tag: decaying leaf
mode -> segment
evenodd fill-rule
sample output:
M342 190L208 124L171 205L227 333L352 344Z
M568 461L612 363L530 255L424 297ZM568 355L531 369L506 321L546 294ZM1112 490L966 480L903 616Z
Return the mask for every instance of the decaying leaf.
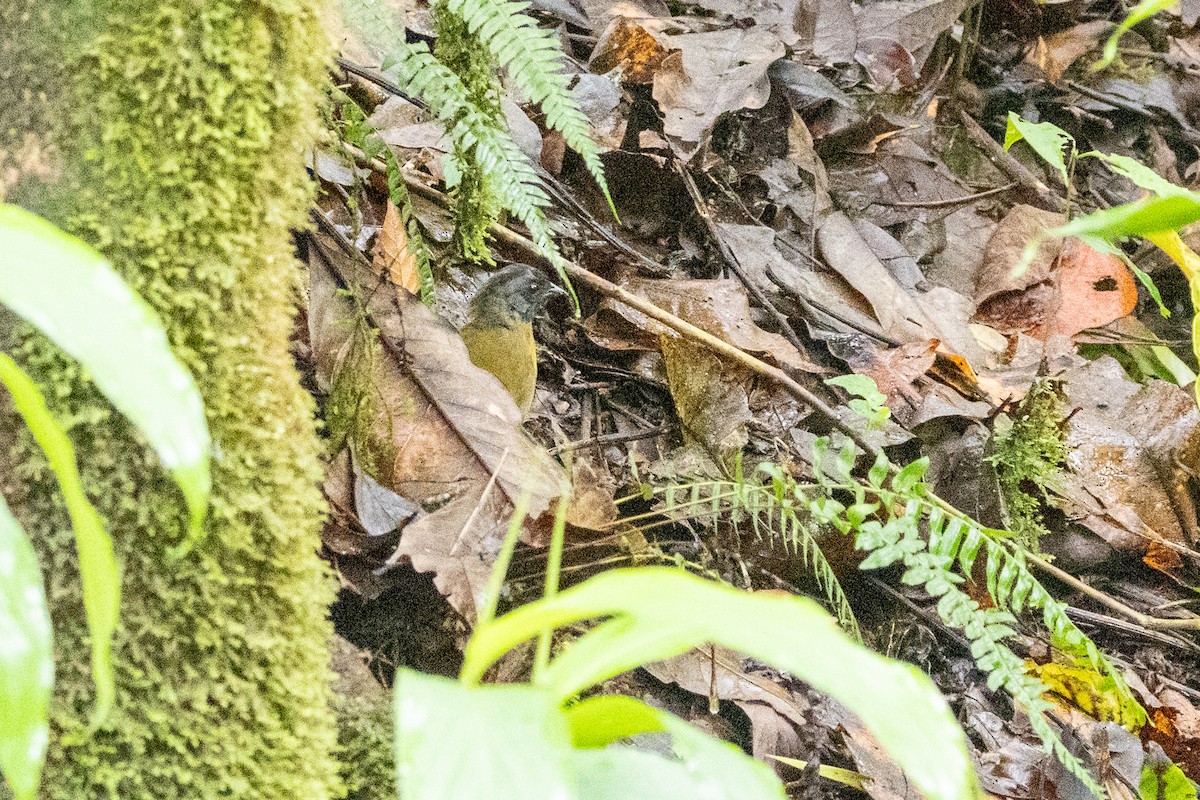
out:
M772 63L784 55L784 46L777 37L757 28L750 28L658 37L669 51L654 78L653 95L664 117L663 131L679 143L678 154L686 160L694 153L720 114L741 109L763 107L771 93L767 72Z
M405 527L391 561L408 558L417 570L434 572L436 585L464 617L471 621L517 495L528 492L530 520L541 517L562 492L563 470L520 427L521 413L496 378L472 365L456 330L406 292L375 284L377 279L366 269L347 259L338 259L336 247L310 248L310 325L319 383L328 384L344 362L345 344L357 315L363 314L378 331L380 356L373 361L373 374L361 378L364 389L376 398L369 436L387 446L371 447L375 460L371 477L384 487L427 511ZM339 292L342 285L366 300L360 304ZM541 540L534 529L527 526L524 539L534 544ZM488 487L493 472L496 485Z
M754 323L746 293L740 283L730 280L653 280L630 278L623 282L624 288L719 338L752 353L761 355L780 366L803 370L811 368L803 356L782 336L764 330ZM658 348L660 335L676 335L663 325L620 303L605 301L589 324L589 333L603 338L604 346L619 347L619 339L625 339L627 346L650 350Z
M373 258L376 269L387 275L392 284L402 288L415 295L420 292L420 279L415 255L409 247L408 236L399 211L393 202L388 199L384 219L377 238Z
M1054 334L1067 336L1111 322L1132 312L1137 302L1137 286L1125 265L1114 255L1098 252L1077 239L1062 240L1044 236L1047 230L1061 223L1061 216L1028 206L1017 206L999 224L988 243L977 278L976 293L978 319L1006 333L1021 331L1043 338ZM1039 242L1033 258L1026 257L1026 251L1033 242Z
M1132 551L1144 557L1150 566L1180 577L1178 547L1194 548L1200 539L1189 484L1200 463L1200 414L1189 391L1157 379L1144 386L1131 382L1115 359L1104 357L1065 373L1063 387L1071 412L1067 435L1069 473L1065 480L1063 509L1118 550ZM1163 559L1176 548L1175 559Z

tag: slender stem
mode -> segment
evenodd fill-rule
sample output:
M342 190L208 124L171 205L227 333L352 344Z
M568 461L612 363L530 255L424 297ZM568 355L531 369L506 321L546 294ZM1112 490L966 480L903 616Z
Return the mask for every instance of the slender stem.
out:
M557 504L554 523L549 548L543 595L545 599L553 598L558 592L561 570L561 565L565 535L566 517L570 488L569 484L564 487L562 496ZM548 628L543 630L539 636L532 673L532 682L537 685L540 677L549 664L553 633L552 629Z

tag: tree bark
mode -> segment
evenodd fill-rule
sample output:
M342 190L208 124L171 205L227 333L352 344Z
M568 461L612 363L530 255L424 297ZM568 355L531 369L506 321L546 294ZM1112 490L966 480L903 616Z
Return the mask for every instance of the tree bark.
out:
M112 532L123 573L121 624L116 643L118 708L99 732L75 745L63 741L84 732L94 698L73 541L54 479L27 436L18 435L3 460L15 466L2 482L43 560L55 629L57 677L52 714L54 734L42 795L47 798L314 800L336 796L335 728L331 711L327 608L335 588L316 552L323 507L312 401L302 390L287 347L300 286L289 231L304 224L310 196L303 155L313 139L328 55L319 0L73 0L0 2L0 191L99 248L162 317L173 347L199 380L215 445L213 499L204 544L176 563L165 554L185 536L186 516L181 496L157 460L75 364L30 330L17 330L2 344L39 382L76 445L84 482Z

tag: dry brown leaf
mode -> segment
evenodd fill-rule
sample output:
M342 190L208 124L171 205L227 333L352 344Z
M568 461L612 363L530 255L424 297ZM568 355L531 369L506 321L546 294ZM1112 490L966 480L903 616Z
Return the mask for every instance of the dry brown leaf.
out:
M718 31L671 36L661 35L657 38L670 52L663 60L654 79L653 95L663 115L663 131L678 144L677 154L686 160L695 152L718 117L724 112L761 108L770 97L770 83L767 73L771 64L784 55L785 48L777 36L754 27L746 29L732 28Z
M722 463L732 464L732 459L740 453L749 440L747 425L751 418L747 394L750 376L745 368L726 363L711 350L703 345L677 337L663 335L660 340L670 390L686 440L700 445L712 457Z
M373 262L377 270L388 276L392 284L402 288L414 295L419 294L420 280L415 255L409 246L408 235L398 209L392 201L388 199L384 219L377 238L373 255Z
M1165 689L1157 696L1163 705L1151 713L1151 726L1148 730L1148 738L1159 743L1167 755L1190 777L1200 776L1200 710L1183 694L1171 689Z
M1097 46L1099 41L1111 31L1111 23L1106 20L1094 20L1077 25L1044 38L1039 36L1034 48L1026 55L1026 62L1040 69L1051 83L1058 83L1064 71L1082 56Z
M1053 332L1063 335L1070 336L1090 328L1101 326L1132 313L1137 304L1137 288L1133 277L1123 262L1112 254L1101 253L1077 240L1069 240L1059 261L1059 290L1061 301L1053 317Z
M780 367L819 372L782 336L763 330L754 323L745 289L739 282L731 280L658 280L631 278L623 282L624 288L719 338L748 352L763 356ZM587 322L588 335L603 346L613 349L658 349L660 335L675 336L673 331L621 303L604 300L597 314Z
M651 84L668 51L646 29L621 16L613 19L600 38L589 66L593 72L604 74L620 65L622 82L634 84Z
M379 333L379 354L373 359L368 391L377 405L370 423L368 451L373 455L372 476L378 483L429 511L404 528L393 561L405 557L420 571L434 572L435 584L465 618L472 621L516 496L529 491L531 521L541 517L559 497L564 480L563 470L520 427L521 413L495 377L472 364L455 329L407 293L376 285L367 269L337 255L335 247L310 248L310 336L320 384L327 387L345 357L356 313L352 301L338 292L340 285L360 286L358 294L367 297L366 310ZM526 526L524 541L539 545L543 532ZM489 488L489 478L495 473L495 485ZM320 254L332 255L327 263Z
M1178 560L1167 558L1163 551L1197 546L1197 516L1188 490L1189 475L1200 463L1200 415L1191 392L1163 381L1151 381L1146 387L1131 381L1115 359L1104 357L1064 373L1063 389L1072 412L1067 430L1068 472L1064 482L1062 509L1120 551L1133 552L1147 560L1148 565L1179 578Z

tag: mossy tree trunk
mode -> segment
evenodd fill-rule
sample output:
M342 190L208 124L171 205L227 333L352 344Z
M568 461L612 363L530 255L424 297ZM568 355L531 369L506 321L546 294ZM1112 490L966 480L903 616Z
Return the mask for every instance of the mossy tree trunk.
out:
M81 744L62 744L85 727L94 697L73 544L55 482L27 440L9 444L17 481L6 475L5 486L39 550L50 591L58 662L53 718L55 734L42 792L46 798L317 800L336 796L335 730L329 707L328 606L334 586L315 553L323 510L312 403L299 386L287 346L299 289L289 230L303 222L310 197L302 157L314 131L327 55L318 0L73 0L0 2L0 180L9 200L27 206L98 247L162 316L174 348L200 382L215 445L214 494L205 544L179 563L165 556L184 536L185 514L180 496L159 463L75 365L39 336L17 331L4 344L41 383L76 444L84 479L115 539L124 580L120 631L116 642L118 709L101 731Z

